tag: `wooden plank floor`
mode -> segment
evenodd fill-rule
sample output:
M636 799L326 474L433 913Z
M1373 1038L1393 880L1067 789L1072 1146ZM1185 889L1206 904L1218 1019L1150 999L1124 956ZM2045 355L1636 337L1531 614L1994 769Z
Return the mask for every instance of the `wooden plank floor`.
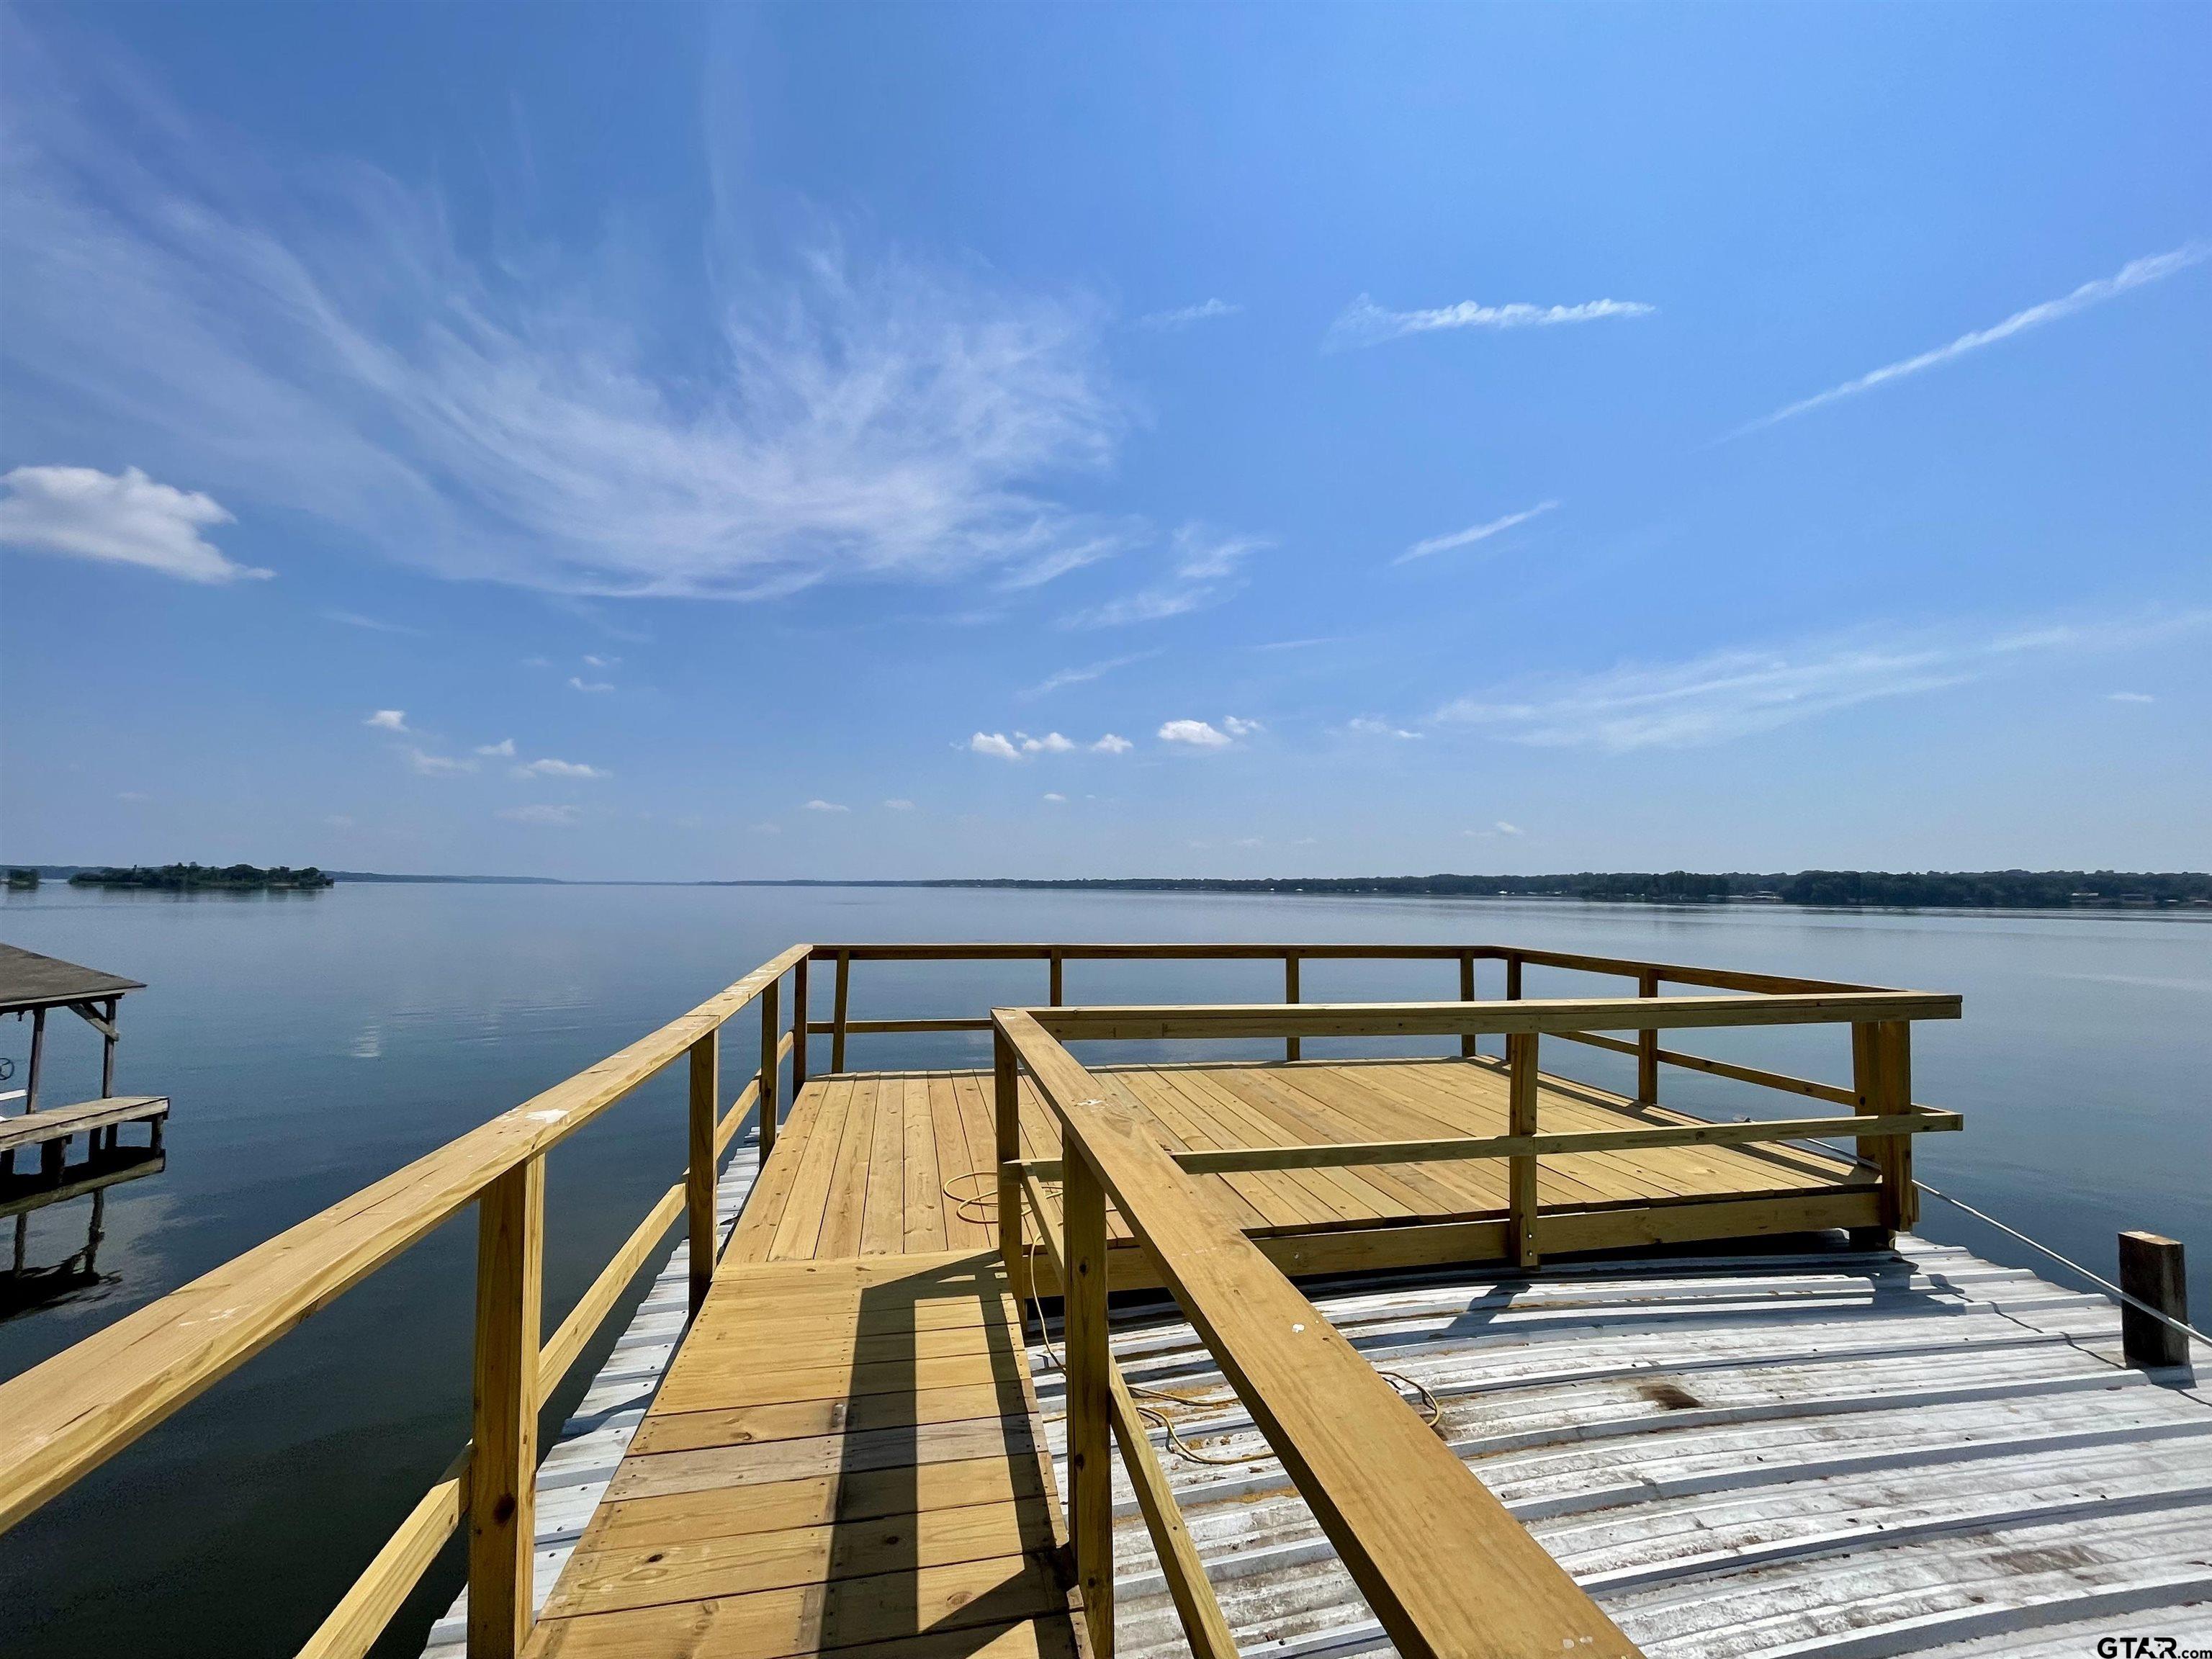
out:
M729 1249L732 1261L796 1261L992 1248L996 1237L991 1080L986 1073L843 1073L810 1080L799 1095ZM1188 1149L1504 1134L1508 1130L1507 1078L1496 1060L1439 1060L1109 1066L1150 1111L1169 1144ZM1581 1249L1874 1224L1875 1175L1843 1158L1800 1148L1702 1146L1547 1158L1540 1164L1539 1201L1553 1223L1547 1249ZM1200 1176L1287 1269L1316 1272L1502 1255L1507 1169L1503 1160ZM1545 1131L1571 1132L1697 1121L1562 1079L1544 1080L1539 1118ZM1059 1157L1057 1127L1024 1079L1021 1134L1027 1156ZM1144 1282L1127 1228L1109 1215L1116 1285Z
M1027 1359L1001 1266L990 1252L943 1251L895 1256L724 1267L590 1522L544 1603L528 1652L536 1658L786 1659L836 1650L859 1659L1079 1659L1060 1547L1066 1540Z

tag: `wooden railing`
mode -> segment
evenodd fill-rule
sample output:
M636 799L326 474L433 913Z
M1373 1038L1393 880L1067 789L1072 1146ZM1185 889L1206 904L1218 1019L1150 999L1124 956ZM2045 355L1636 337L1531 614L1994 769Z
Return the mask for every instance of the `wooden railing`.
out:
M819 945L810 947L810 958L831 963L836 975L831 1019L807 1023L805 966L797 974L795 1028L830 1037L830 1072L844 1071L850 1035L986 1032L993 1028L988 1017L854 1019L849 1017L851 968L854 962L1044 962L1048 965L1048 1007L1065 1005L1065 964L1070 962L1188 961L1279 961L1283 968L1285 1006L1301 1002L1301 963L1309 961L1437 961L1456 964L1459 1001L1475 1001L1477 962L1502 963L1505 999L1521 1000L1526 966L1634 979L1641 996L1657 997L1664 985L1761 994L1864 992L1883 988L1846 982L1506 946L1437 944L1274 943L1143 943L1074 944L962 942ZM1638 1057L1638 1099L1647 1103L1656 1099L1658 1066L1673 1065L1848 1104L1851 1092L1819 1083L1660 1048L1651 1030L1632 1044L1595 1033L1564 1034L1571 1039ZM1302 1058L1301 1036L1294 1032L1284 1037L1286 1059ZM1474 1036L1463 1036L1461 1052L1470 1057L1478 1052Z
M803 1024L807 947L788 949L678 1020L0 1386L0 1529L14 1524L469 1205L478 1211L472 1437L300 1651L313 1659L359 1659L369 1648L461 1523L468 1524L469 1649L473 1659L512 1659L531 1629L538 1422L541 1407L680 1215L688 1218L692 1309L704 1298L716 1265L716 1168L744 1117L758 1103L763 1157L775 1141L779 1066L787 1053L803 1078L805 1046L779 1025L777 987L786 973L795 975L794 1024ZM678 1059L688 1060L687 1165L549 1339L542 1334L545 1154ZM726 1111L720 1111L720 1033L726 1022L757 1002L762 1011L760 1062Z
M1175 1297L1318 1519L1400 1653L1416 1655L1558 1651L1632 1654L1632 1645L1234 1223L1205 1199L1191 1177L1202 1173L1500 1158L1508 1160L1510 1252L1525 1267L1539 1259L1538 1160L1547 1156L1652 1146L1853 1137L1881 1172L1885 1225L1910 1224L1911 1134L1959 1127L1958 1115L1915 1106L1910 1096L1910 1021L1959 1017L1958 997L1912 992L1788 990L1727 997L1364 1005L1100 1007L994 1010L994 1079L1001 1252L1017 1284L1024 1270L1024 1206L1036 1216L1064 1302L1072 1547L1093 1645L1102 1659L1113 1655L1112 1499L1106 1440L1118 1440L1172 1596L1197 1659L1231 1659L1235 1647L1107 1341L1107 1198ZM1503 1136L1176 1152L1114 1073L1086 1070L1062 1046L1072 1040L1449 1036L1506 1037L1510 1133ZM1848 1023L1856 1070L1852 1115L1741 1124L1698 1123L1546 1135L1538 1123L1540 1039L1601 1030ZM1023 1160L1018 1145L1019 1078L1025 1072L1060 1126L1061 1158Z

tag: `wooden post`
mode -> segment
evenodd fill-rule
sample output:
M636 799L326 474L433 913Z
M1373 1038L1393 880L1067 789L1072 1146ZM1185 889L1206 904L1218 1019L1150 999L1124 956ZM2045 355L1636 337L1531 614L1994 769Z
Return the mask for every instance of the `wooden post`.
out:
M544 1231L544 1160L534 1155L494 1182L478 1199L479 1228L477 1282L472 1453L469 1473L468 1650L471 1659L517 1659L532 1624L534 1532Z
M118 1036L115 1028L119 1000L109 997L105 1003L105 1016L108 1029L102 1033L103 1046L100 1094L102 1098L112 1098L114 1094L114 1071ZM110 1130L110 1146L115 1144L115 1130Z
M2175 1240L2146 1231L2129 1231L2118 1234L2119 1279L2123 1291L2182 1324L2188 1322L2184 1247ZM2154 1320L2137 1309L2123 1304L2122 1315L2124 1356L2128 1365L2147 1369L2173 1367L2188 1364L2188 1338L2183 1332Z
M1285 958L1285 1002L1289 1005L1297 1005L1300 1000L1300 960L1295 953L1286 953ZM1301 1060L1302 1044L1300 1037L1294 1036L1285 1038L1285 1057L1287 1060L1295 1061Z
M809 959L802 957L793 969L793 1097L795 1103L806 1079L809 1038L808 1025L808 978Z
M1063 1162L1062 1212L1065 1224L1063 1304L1066 1368L1067 1439L1071 1489L1070 1524L1074 1564L1096 1659L1112 1659L1114 1641L1109 1358L1107 1322L1106 1211L1104 1190L1096 1172L1072 1139Z
M1510 1158L1509 1244L1514 1259L1522 1268L1538 1266L1538 1159L1532 1155ZM1506 1045L1509 1072L1509 1134L1533 1135L1538 1133L1539 1100L1539 1036L1534 1033L1509 1034Z
M1034 1288L1024 1270L1021 1186L1017 1164L1020 1156L1018 1115L1018 1083L1014 1048L1006 1034L994 1029L994 1096L1000 1247L1009 1285L1018 1296Z
M833 1074L843 1073L845 1066L850 967L850 953L840 951L836 959L833 1003L830 1071Z
M1048 984L1048 994L1049 1006L1057 1007L1064 1006L1064 957L1059 951L1049 952Z
M690 1310L696 1316L712 1287L716 1256L716 1176L715 1137L719 1111L719 1028L697 1039L690 1050L688 1158L686 1183L689 1250Z
M1873 1115L1903 1115L1911 1112L1909 1021L1868 1021L1852 1024L1854 1085L1859 1112ZM1911 1136L1898 1135L1856 1139L1856 1156L1878 1168L1882 1180L1881 1229L1891 1233L1909 1230L1918 1218L1918 1194L1913 1182Z
M780 1022L778 1012L780 981L771 981L761 992L761 1052L758 1097L758 1157L763 1169L775 1146L778 1125L780 1064L778 1057Z
M1463 953L1459 959L1459 998L1463 1003L1475 1000L1475 969L1474 954ZM1462 1058L1474 1058L1479 1052L1477 1039L1473 1034L1461 1037L1460 1050Z
M43 1063L46 1010L43 1007L33 1010L33 1030L27 1072L24 1110L27 1114L36 1110Z
M1522 999L1522 959L1517 955L1509 953L1505 959L1505 1000L1516 1000Z
M1643 1105L1656 1105L1658 1100L1659 1047L1659 1030L1649 1028L1638 1033L1637 1087L1636 1103ZM1644 998L1656 998L1659 994L1660 975L1655 971L1646 971L1640 975L1638 994Z

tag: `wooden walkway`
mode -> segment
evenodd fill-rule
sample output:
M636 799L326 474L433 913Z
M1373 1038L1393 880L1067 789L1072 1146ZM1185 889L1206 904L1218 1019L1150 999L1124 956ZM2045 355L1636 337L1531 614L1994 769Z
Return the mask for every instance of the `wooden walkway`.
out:
M701 1659L779 1659L836 1649L867 1659L990 1652L1000 1659L1076 1659L1054 1478L1014 1309L994 1254L945 1252L886 1259L770 1264L726 1269L717 1279L602 1501L543 1607L529 1652L542 1658L682 1654Z
M732 1261L796 1261L992 1248L996 1241L994 1110L988 1073L843 1073L810 1080L793 1105L774 1156L730 1245ZM1838 1155L1790 1146L1692 1146L1546 1158L1537 1177L1547 1253L1876 1224L1876 1173ZM1494 1135L1508 1132L1508 1078L1492 1059L1103 1066L1134 1091L1170 1146L1186 1150ZM1310 1273L1504 1257L1509 1172L1504 1159L1230 1174L1197 1177L1286 1271ZM1538 1102L1544 1129L1559 1133L1689 1124L1700 1120L1559 1078L1544 1079ZM1024 1157L1059 1158L1057 1125L1025 1076L1021 1113ZM1152 1283L1119 1215L1109 1215L1116 1288ZM1048 1289L1049 1265L1039 1258L1031 1223L1031 1261Z

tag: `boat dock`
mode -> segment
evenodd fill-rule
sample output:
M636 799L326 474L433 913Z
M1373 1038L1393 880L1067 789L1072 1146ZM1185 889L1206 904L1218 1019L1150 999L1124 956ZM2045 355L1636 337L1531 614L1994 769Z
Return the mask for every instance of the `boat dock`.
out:
M881 1659L1475 1654L1699 1655L2019 1652L2108 1626L2171 1631L2212 1597L2212 1403L2185 1369L2144 1370L2109 1304L1913 1238L1912 1140L1961 1122L1912 1098L1911 1023L1960 1015L1955 996L1494 946L797 945L657 1033L0 1389L0 1525L27 1511L396 1252L469 1206L479 1225L474 1437L300 1651L323 1659L363 1655L457 1529L468 1534L469 1590L431 1634L430 1654ZM672 1064L690 1079L685 1171L549 1335L541 1304L545 1156L567 1135ZM1046 998L951 1018L853 1018L856 963L1034 961ZM1279 960L1283 1003L1079 1005L1066 996L1071 963ZM539 1458L537 1407L680 1223L681 1243L559 1442ZM1677 1034L1782 1024L1835 1029L1843 1080L1791 1077L1673 1046ZM1422 1002L1303 1003L1303 963L1431 960L1452 997ZM988 1033L991 1069L854 1070L854 1038ZM1710 1121L1661 1102L1667 1067L1720 1076L1780 1103L1781 1115ZM1594 1089L1541 1063L1560 1041L1632 1058L1633 1091ZM1609 974L1631 981L1629 996L1547 995Z

